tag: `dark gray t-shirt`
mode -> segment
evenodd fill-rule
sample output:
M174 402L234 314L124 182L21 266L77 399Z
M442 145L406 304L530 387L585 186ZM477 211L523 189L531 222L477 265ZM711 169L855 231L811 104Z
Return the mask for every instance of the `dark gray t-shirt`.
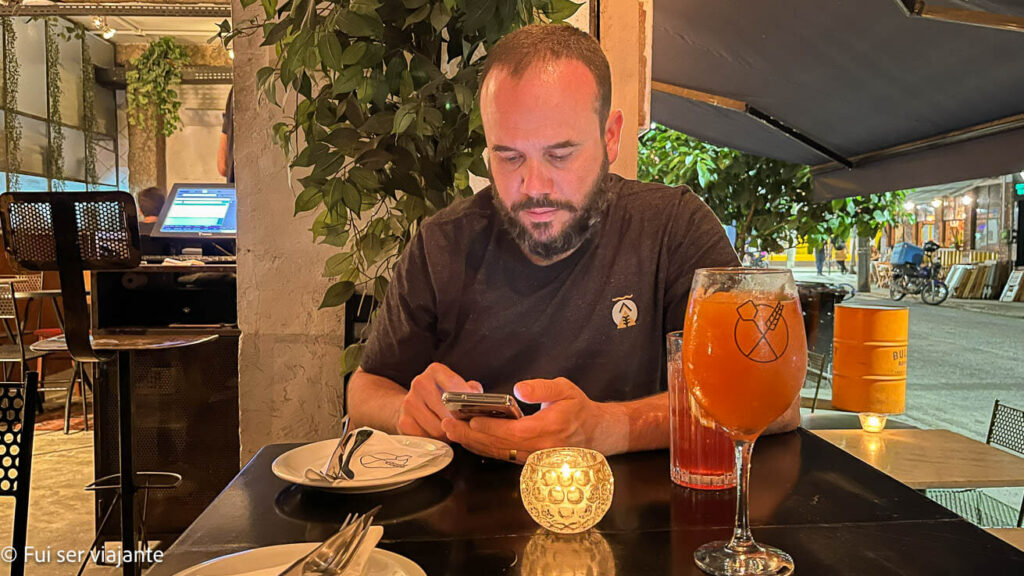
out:
M719 221L705 204L688 189L633 181L610 174L606 181L612 197L599 229L569 257L544 267L532 263L503 228L489 189L454 204L426 220L404 253L375 322L362 359L362 369L406 386L433 361L443 363L467 380L478 380L487 392L512 393L513 384L525 379L567 377L596 401L623 401L648 396L666 389L665 333L681 329L693 273L698 268L739 265L737 258Z

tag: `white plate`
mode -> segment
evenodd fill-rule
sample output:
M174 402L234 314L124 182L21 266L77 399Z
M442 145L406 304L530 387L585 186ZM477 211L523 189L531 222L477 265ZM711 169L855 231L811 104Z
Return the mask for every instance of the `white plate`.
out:
M319 543L294 543L253 549L217 558L179 572L176 576L276 576L294 562L311 551ZM425 572L416 564L403 556L380 549L374 549L368 559L362 576L426 576Z
M420 478L433 474L447 466L453 458L453 451L447 444L433 439L411 436L394 435L390 437L405 446L423 450L437 450L440 456L425 464L385 479L363 480L356 479L331 482L318 478L314 479L306 477L306 469L311 468L320 469L331 455L338 443L338 438L309 444L293 449L278 457L272 464L272 471L280 479L300 485L337 492L350 493L365 493L385 491L404 486Z

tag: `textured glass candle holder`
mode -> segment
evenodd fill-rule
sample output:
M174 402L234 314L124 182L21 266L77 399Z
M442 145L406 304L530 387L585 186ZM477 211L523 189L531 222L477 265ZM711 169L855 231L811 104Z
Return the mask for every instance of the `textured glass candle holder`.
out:
M533 519L543 527L556 533L570 534L582 532L594 526L606 513L610 507L614 491L614 480L609 466L603 455L596 451L580 448L554 448L535 452L527 459L522 472L520 483L521 497L525 507Z

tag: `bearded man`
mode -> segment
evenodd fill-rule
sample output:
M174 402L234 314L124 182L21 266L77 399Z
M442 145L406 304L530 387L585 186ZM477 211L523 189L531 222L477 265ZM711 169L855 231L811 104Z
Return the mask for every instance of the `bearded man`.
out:
M624 179L608 171L618 154L623 114L612 110L610 67L598 43L585 33L565 25L531 25L505 36L488 54L479 92L492 186L427 218L401 258L349 389L348 410L355 424L459 443L479 455L521 462L533 451L554 446L587 446L607 455L669 446L669 406L666 381L665 333L682 328L692 276L700 268L738 265L737 257L718 219L690 189ZM444 391L514 393L530 415L515 421L478 417L468 422L454 419L440 400ZM789 431L800 422L796 403L767 432Z

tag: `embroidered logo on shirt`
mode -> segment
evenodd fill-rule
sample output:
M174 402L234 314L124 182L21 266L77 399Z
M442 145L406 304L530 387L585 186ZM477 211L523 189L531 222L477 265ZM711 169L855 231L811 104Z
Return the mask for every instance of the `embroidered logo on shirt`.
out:
M634 296L631 294L613 299L612 316L613 321L618 329L621 329L636 325L638 310L636 304L630 299Z

